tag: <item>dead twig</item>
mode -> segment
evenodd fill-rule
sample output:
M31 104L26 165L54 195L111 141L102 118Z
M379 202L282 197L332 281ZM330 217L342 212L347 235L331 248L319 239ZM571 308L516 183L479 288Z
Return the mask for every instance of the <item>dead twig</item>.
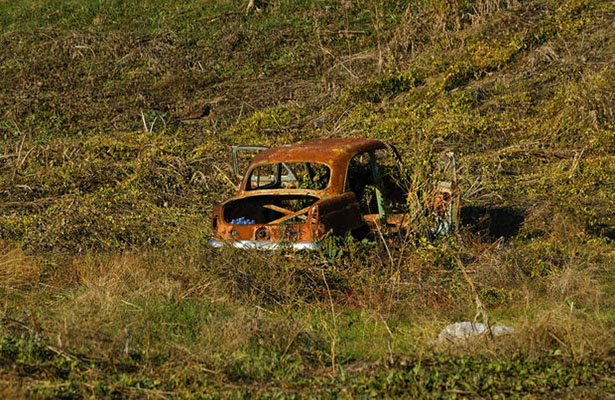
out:
M33 207L43 205L43 204L51 202L55 200L55 198L54 198L48 197L50 198L43 198L31 201L22 201L24 202L18 201L0 203L0 208L5 207Z
M474 284L472 280L468 274L462 261L458 258L455 258L458 264L466 281L470 287L473 294L476 308L476 314L473 320L475 324L479 316L482 316L483 322L486 326L490 338L493 339L493 335L489 321L488 314L481 300ZM480 257L488 250L494 245L492 244L477 255L470 267L474 266Z
M321 271L323 280L327 289L331 310L332 315L333 329L333 333L328 330L326 326L325 327L331 338L331 348L330 350L332 374L335 375L336 371L335 370L336 346L337 342L338 332L334 304L332 299L331 292L330 288L326 279L325 273L323 268Z
M238 190L238 185L233 182L217 165L213 164L212 164L215 169L228 181L233 188L233 189Z
M21 164L20 163L21 154L22 150L27 134L27 132L26 132L22 135L17 151L17 159L14 165L13 173L12 175L11 182L14 182L17 171ZM21 132L16 124L16 128L17 130L21 135Z
M249 0L248 3L247 7L246 8L246 12L245 10L246 15L248 14L251 9L255 7L254 0Z
M147 133L151 133L155 123L156 119L156 117L154 120L151 126L149 127L148 127L145 116L143 110L140 110L141 117L144 128L144 132Z
M574 157L573 162L570 173L568 175L568 179L571 179L579 165L580 160L587 148L588 147L584 147L580 152L576 152Z
M392 342L394 338L393 334L387 322L383 316L379 313L378 314L378 315L381 319L389 335L389 339L387 342L387 349L389 353L389 362L392 364L394 362L393 353L393 349Z
M13 158L17 157L17 153L9 153L11 154L0 155L0 161L8 160Z
M4 315L0 320L2 324L6 324L8 322L13 323L25 329L36 337L40 337L40 333L38 332L27 324L19 320ZM56 347L51 345L45 344L45 347L49 350L66 359L70 361L79 362L83 362L83 360L76 356L70 354Z

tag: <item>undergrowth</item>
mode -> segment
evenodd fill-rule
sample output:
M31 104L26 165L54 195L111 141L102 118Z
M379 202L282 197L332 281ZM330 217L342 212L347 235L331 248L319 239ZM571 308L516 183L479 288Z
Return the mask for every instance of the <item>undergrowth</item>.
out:
M258 1L247 11L247 1L188 2L46 1L0 1L0 359L3 397L65 398L368 397L600 397L613 392L614 283L615 189L615 6L604 0L461 1L398 2ZM429 242L418 237L357 242L338 238L314 253L266 253L209 248L209 214L214 204L235 193L229 146L237 144L279 145L308 138L341 137L377 137L395 143L417 190L429 186L434 150L454 149L463 196L462 225L458 235ZM514 327L516 334L455 345L437 342L437 333L450 322L475 319L477 296L492 322Z

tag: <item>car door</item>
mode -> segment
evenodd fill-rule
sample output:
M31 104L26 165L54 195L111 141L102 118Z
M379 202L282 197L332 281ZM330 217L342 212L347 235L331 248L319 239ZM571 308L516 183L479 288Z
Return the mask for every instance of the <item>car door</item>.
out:
M241 182L243 176L247 170L247 168L253 158L259 153L263 151L268 149L269 147L265 146L249 145L239 145L232 147L232 160L233 172L237 181Z
M405 187L404 176L400 168L401 162L397 153L393 147L371 150L356 154L350 161L347 173L346 190L354 193L361 210L363 218L373 231L383 228L383 224L393 231L397 231L401 228L406 213L403 207L407 194Z
M458 187L456 165L455 157L453 151L443 151L438 154L435 171L436 177L436 184L431 204L431 211L433 218L431 233L435 235L446 235L454 233L459 228L461 205L461 193Z
M428 196L428 203L416 210L409 210L408 195L417 189L412 188L404 171L402 161L397 151L391 144L388 147L364 152L354 156L349 165L346 190L354 192L361 209L362 216L371 229L394 233L404 230L412 229L411 214L422 214L424 209L432 218L430 233L436 235L445 235L454 232L458 226L460 206L460 194L457 186L454 156L452 152L442 153L445 157L443 164L440 159L436 168L439 173L434 176L435 182L434 188Z
M402 161L396 149L391 145L387 144L386 148L378 149L371 152L373 173L375 177L375 185L374 192L377 200L378 208L378 214L377 218L385 225L387 231L394 233L399 231L408 224L407 196L410 188L403 169ZM374 218L377 216L372 217L369 214L367 218Z

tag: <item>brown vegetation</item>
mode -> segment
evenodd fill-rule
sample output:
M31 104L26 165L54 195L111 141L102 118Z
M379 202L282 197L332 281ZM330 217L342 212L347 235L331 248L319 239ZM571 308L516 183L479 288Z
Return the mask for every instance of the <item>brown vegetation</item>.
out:
M387 1L333 5L316 1L271 1L246 14L244 1L206 3L193 2L31 1L0 2L0 307L0 377L5 397L131 397L284 396L360 397L365 394L396 397L512 396L599 397L613 391L614 265L615 87L615 10L611 1L593 0L509 2L484 1L414 3ZM332 237L318 253L260 253L208 248L210 207L232 193L229 146L242 143L277 145L309 138L368 136L391 141L401 150L416 187L426 185L433 152L447 143L458 154L464 225L458 236L431 242L422 236L360 242ZM476 316L475 298L460 268L462 264L492 322L515 327L517 334L450 347L432 343L442 326Z

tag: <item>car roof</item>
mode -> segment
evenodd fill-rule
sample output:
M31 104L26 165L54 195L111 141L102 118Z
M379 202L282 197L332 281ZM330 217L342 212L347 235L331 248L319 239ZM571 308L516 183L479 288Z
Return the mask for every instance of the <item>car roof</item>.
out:
M387 146L385 142L376 139L362 138L329 138L304 141L269 149L258 154L252 161L252 165L273 163L280 162L318 162L333 166L339 163L346 163L350 158L356 154L364 151L380 149Z

